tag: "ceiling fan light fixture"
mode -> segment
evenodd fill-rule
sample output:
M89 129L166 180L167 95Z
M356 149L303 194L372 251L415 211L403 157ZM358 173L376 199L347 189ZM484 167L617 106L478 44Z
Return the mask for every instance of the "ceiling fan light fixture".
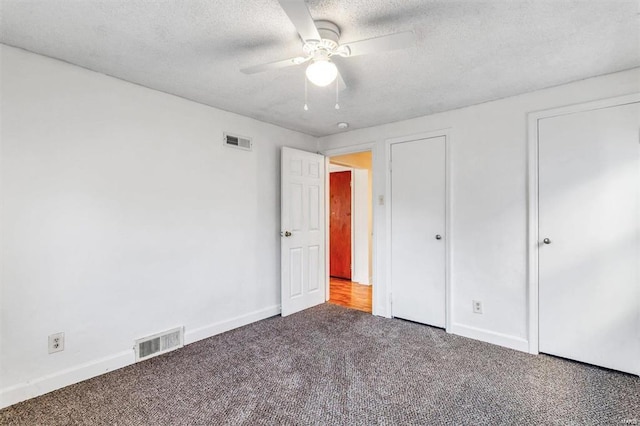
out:
M309 81L315 85L320 87L324 87L335 81L338 73L336 65L328 59L323 58L319 59L315 59L306 69L306 76Z

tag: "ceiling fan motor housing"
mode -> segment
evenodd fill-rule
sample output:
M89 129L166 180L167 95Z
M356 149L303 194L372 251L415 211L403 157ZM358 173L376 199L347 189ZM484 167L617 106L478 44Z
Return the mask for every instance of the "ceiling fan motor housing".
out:
M321 38L321 40L305 40L304 49L303 47L305 53L310 56L316 56L316 52L321 51L325 51L328 57L335 52L339 45L340 31L339 27L335 24L329 21L322 20L314 21Z
M339 27L335 24L329 21L323 20L314 21L314 22L323 41L325 40L332 41L335 45L339 45L340 31Z

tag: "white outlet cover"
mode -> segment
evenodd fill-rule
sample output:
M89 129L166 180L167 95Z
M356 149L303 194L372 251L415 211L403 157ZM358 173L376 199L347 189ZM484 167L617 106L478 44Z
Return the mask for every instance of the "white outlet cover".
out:
M48 353L50 354L62 351L64 350L64 332L56 333L48 336Z
M472 302L473 312L478 314L482 314L482 302L480 301L473 300Z

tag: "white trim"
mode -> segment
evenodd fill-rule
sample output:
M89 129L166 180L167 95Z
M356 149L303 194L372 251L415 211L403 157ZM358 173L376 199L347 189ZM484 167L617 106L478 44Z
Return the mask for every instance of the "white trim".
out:
M529 343L526 339L492 331L459 324L452 324L447 331L453 334L501 346L520 351L527 352L529 347Z
M376 211L376 200L379 193L378 185L376 183L376 175L378 167L376 165L379 154L377 144L374 142L367 143L338 148L323 150L319 152L327 157L326 162L329 163L329 157L334 156L370 151L372 156L372 167L371 171L372 175L372 230L373 228L371 261L372 265L372 276L369 281L372 285L372 314L378 316L390 317L388 310L378 302L377 297L378 292L385 292L385 283L378 274L377 256L379 244L378 235L376 231L376 227L378 219ZM326 267L326 289L327 301L329 297L329 271ZM328 252L328 224L326 224L326 238L327 256L324 265L328 264L329 255ZM326 184L328 187L328 171L327 176ZM330 213L325 215L327 220ZM329 209L329 200L326 205ZM328 197L328 191L326 191Z
M450 332L453 321L453 288L451 282L451 272L453 269L453 236L452 217L453 213L451 192L452 172L453 159L452 158L452 138L451 133L448 129L445 134L445 173L446 171L445 180L445 238L445 301L446 305L445 318L446 321L445 326L446 331Z
M387 307L388 317L392 317L392 299L391 264L391 200L391 148L393 144L440 137L445 137L445 243L445 330L450 333L453 322L453 304L451 280L451 275L453 258L452 251L452 226L451 222L452 212L451 181L452 171L451 146L452 140L451 127L437 130L398 137L385 140L385 152L387 163L385 170L386 180L386 195L387 199L385 203L386 229L386 279L388 295L387 300Z
M528 275L528 352L532 354L539 354L539 332L538 328L539 322L539 310L538 243L539 239L538 230L538 123L541 119L587 111L640 102L640 93L632 94L571 105L545 110L528 113L528 162L527 180L528 216L528 233L527 237Z
M527 250L528 261L527 265L528 281L528 318L529 318L527 330L529 343L528 352L532 354L538 354L538 250L537 246L538 236L538 145L538 119L535 113L530 113L528 120L528 142L527 153L528 157L527 166L528 170L527 175L527 197L528 201L527 210L528 217Z
M331 166L329 157L322 153L325 157L325 189L324 193L325 197L325 258L324 262L325 282L325 302L330 299L330 270L329 266L330 258L330 236L329 232L330 228L330 170Z
M354 168L352 172L352 203L353 207L352 214L352 252L353 256L352 281L365 285L371 285L369 271L373 261L370 257L370 248L371 238L369 224L369 213L372 212L372 207L368 203L373 200L369 193L369 170L365 169L356 169Z
M355 170L353 168L335 164L329 163L329 173L340 172L347 171L351 171Z
M4 408L22 401L42 395L47 393L103 374L135 363L135 354L133 348L106 357L91 361L48 375L0 390L0 408ZM184 338L185 345L199 341L236 328L280 314L280 305L275 305L195 329L185 333Z
M191 330L186 332L184 337L185 345L193 343L246 325L268 318L275 316L281 313L281 305L274 305L242 315Z
M362 152L372 151L372 154L376 146L375 142L371 142L355 145L345 146L347 147L336 148L320 151L321 154L330 157L342 155L351 154Z
M85 363L51 374L6 388L0 390L0 408L4 408L22 401L36 397L67 386L77 383L132 364L136 361L132 346L132 349L124 351L102 358Z

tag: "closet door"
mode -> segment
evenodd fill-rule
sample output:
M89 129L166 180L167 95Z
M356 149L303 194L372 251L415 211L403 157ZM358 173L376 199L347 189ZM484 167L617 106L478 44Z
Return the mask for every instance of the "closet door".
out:
M391 146L391 253L392 316L440 327L445 327L445 234L445 140L445 136L406 142L396 143Z
M635 374L640 373L640 269L640 146L639 142L640 108L638 102L538 120L539 140L539 351Z

